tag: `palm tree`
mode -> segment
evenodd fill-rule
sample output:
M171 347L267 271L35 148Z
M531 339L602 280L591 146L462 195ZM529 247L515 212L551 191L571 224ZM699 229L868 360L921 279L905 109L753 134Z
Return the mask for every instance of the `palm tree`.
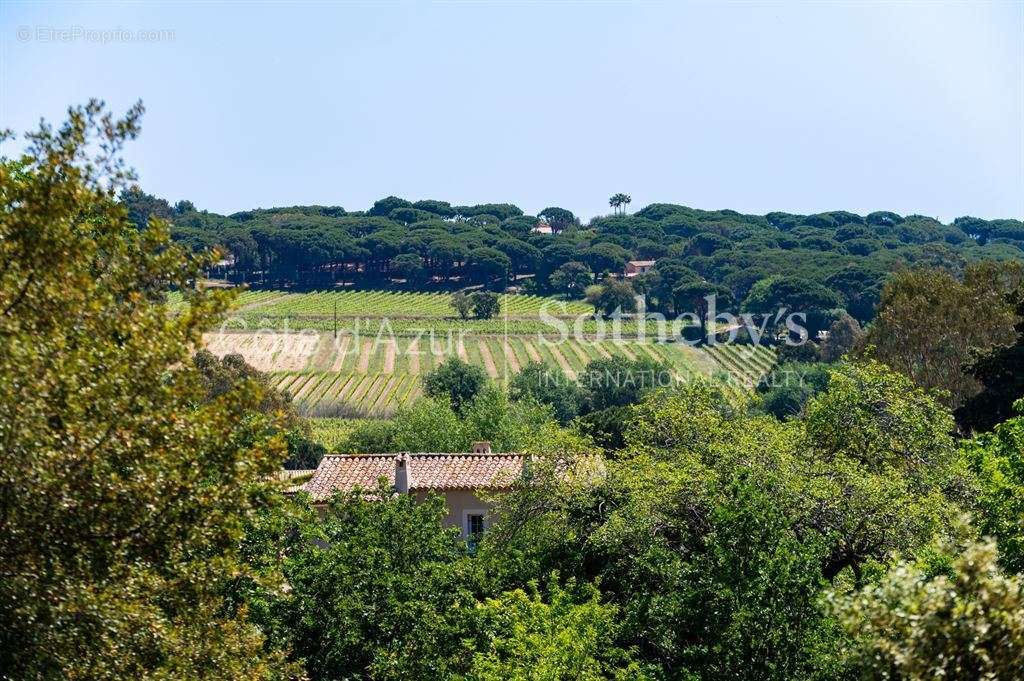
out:
M617 193L609 199L609 205L615 209L615 214L619 213L620 207L623 215L625 211L624 205L631 203L631 198L629 195L622 193Z

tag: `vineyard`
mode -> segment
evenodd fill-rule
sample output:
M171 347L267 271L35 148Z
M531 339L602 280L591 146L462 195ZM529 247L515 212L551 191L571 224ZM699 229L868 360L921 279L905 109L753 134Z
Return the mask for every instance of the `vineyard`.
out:
M727 371L733 384L749 386L770 369L774 359L770 350L743 346L723 346L702 350L675 343L595 341L573 339L557 342L535 337L469 336L397 337L385 339L303 333L218 333L205 336L206 346L216 354L240 353L255 368L272 374L275 386L290 393L301 413L311 416L342 416L347 417L386 416L421 394L420 376L453 355L484 369L490 378L503 383L529 362L541 362L574 378L593 360L621 355L630 359L649 358L670 366L678 378L712 376Z
M421 395L421 376L452 355L484 369L489 377L502 384L529 362L539 362L574 378L593 360L621 356L631 359L648 358L668 365L680 380L697 375L719 379L736 391L748 389L772 368L776 358L768 348L737 345L718 345L699 349L675 342L657 342L638 334L635 320L621 323L622 340L605 340L612 324L605 320L569 318L590 313L590 307L578 302L566 303L536 296L502 295L502 318L487 320L454 320L448 294L359 291L292 293L277 291L245 291L240 294L233 315L220 331L204 335L204 343L214 355L241 354L254 368L271 374L275 386L290 393L301 415L351 418L384 417ZM550 314L562 315L565 335L538 318L546 303ZM338 333L332 331L336 306L339 320ZM170 300L171 307L182 305L180 294ZM658 330L652 321L646 331L651 335ZM278 327L267 320L289 321Z
M454 317L456 313L450 303L452 294L384 291L319 291L300 293L261 291L240 291L235 311L254 316L305 318L333 318L335 313L340 317L378 317L422 319ZM589 305L579 301L564 301L540 296L516 294L500 294L500 315L505 317L536 319L544 308L553 316L573 316L594 311ZM173 309L183 304L180 292L169 293L169 302Z

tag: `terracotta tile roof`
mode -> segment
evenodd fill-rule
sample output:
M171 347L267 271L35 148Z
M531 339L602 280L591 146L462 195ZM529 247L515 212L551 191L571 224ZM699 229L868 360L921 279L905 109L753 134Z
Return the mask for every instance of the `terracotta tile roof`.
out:
M486 489L493 490L507 488L523 474L524 455L517 454L473 453L412 453L405 454L328 455L323 458L313 475L300 489L309 493L314 501L324 501L337 491L351 491L356 489L375 490L382 477L391 488L395 485L396 462L402 455L406 458L410 491L430 491Z

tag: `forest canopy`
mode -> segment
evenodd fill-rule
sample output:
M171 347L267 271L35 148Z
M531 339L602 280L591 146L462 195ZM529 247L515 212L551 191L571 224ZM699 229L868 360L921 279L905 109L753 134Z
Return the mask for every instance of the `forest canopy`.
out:
M514 284L539 293L578 294L589 277L597 281L609 273L620 273L629 260L654 260L655 268L633 279L634 290L647 296L649 309L679 313L678 287L697 281L716 288L745 310L811 297L817 307L841 307L862 323L870 320L888 274L907 267L940 266L958 274L966 263L979 260L1024 259L1024 224L1019 220L986 220L965 216L946 224L930 217L879 211L863 216L844 211L802 215L779 212L751 216L730 210L707 211L669 203L650 204L634 213L596 217L584 224L566 208L550 207L533 217L508 202L462 206L435 199L411 201L395 197L382 198L366 211L348 211L338 206L296 206L243 211L224 216L198 209L188 200L171 203L134 187L121 192L120 199L137 228L145 228L150 218L166 219L172 224L172 238L196 251L218 248L224 256L213 272L234 282L259 286L317 288L346 284L367 287L400 287L425 290L480 286L499 288Z

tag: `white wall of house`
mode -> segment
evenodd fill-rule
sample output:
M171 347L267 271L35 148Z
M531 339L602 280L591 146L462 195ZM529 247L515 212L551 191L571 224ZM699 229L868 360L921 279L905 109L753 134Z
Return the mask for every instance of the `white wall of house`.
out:
M467 515L473 513L482 513L486 516L490 511L492 504L483 500L470 490L447 490L442 495L445 500L447 511L444 521L445 526L457 527L464 537L467 532ZM425 500L429 493L417 491L415 494L418 501ZM488 523L485 517L485 528Z

